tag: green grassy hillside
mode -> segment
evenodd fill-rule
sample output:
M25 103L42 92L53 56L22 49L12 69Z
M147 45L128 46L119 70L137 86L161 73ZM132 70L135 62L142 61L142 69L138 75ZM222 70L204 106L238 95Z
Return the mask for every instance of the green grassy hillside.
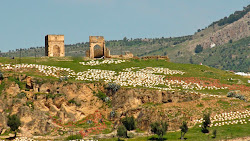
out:
M17 58L13 59L0 57L1 66L0 72L4 77L8 77L9 81L18 83L21 89L25 90L25 82L18 81L18 77L26 75L31 76L34 81L38 84L49 82L53 85L53 82L63 81L68 84L79 83L109 83L109 82L118 84L125 89L126 87L133 88L153 89L157 91L171 91L176 95L175 93L182 95L186 92L202 96L198 99L189 101L173 103L144 103L139 107L149 109L155 108L161 116L163 113L168 115L169 119L176 119L172 122L179 122L184 119L191 123L193 127L190 126L185 138L196 141L203 140L212 140L212 130L217 130L217 136L214 140L226 139L249 136L249 116L243 117L238 117L235 119L230 119L231 122L238 120L240 123L227 125L225 119L225 125L221 126L215 126L216 123L224 124L224 119L223 122L218 119L215 120L215 113L220 114L226 112L241 112L234 115L243 115L245 110L249 110L249 97L250 85L248 82L248 78L236 75L231 72L221 70L204 65L188 64L181 64L165 61L167 60L142 60L138 59L122 60L85 60L81 57L65 57L57 58L41 57L37 58L31 57ZM213 126L209 128L210 134L202 134L200 124L197 120L202 119L202 114L209 111L213 114ZM69 123L62 125L78 131L81 135L87 129L93 128L94 124L88 124L89 116L83 119L74 123L74 126L68 126ZM137 141L158 138L154 135L147 136L146 131L141 131L139 128L133 132L146 133L141 136L136 136L124 140L135 140ZM168 131L164 138L168 140L180 140L180 131ZM102 133L107 134L115 130L113 121L106 119L107 128ZM227 97L228 92L238 90L238 95L245 99ZM0 86L0 96L4 87L9 87L4 80ZM97 140L106 141L118 140L114 137L109 139L101 138ZM61 126L57 116L53 117L54 123ZM94 136L98 136L101 132L89 133ZM165 109L164 112L160 112L159 109ZM247 122L241 123L240 120L244 120ZM176 112L167 111L171 109ZM55 94L49 94L49 96L53 96ZM182 117L177 120L176 117ZM69 103L73 103L72 99ZM82 81L80 78L84 78ZM157 115L151 115L155 117Z
M225 70L229 70L240 71L249 72L250 70L250 60L249 56L250 52L250 37L248 37L235 42L226 44L215 48L207 49L204 50L200 53L196 54L188 60L191 61L197 64L201 62L206 65Z
M217 69L203 65L187 64L179 64L170 62L163 60L126 60L125 62L117 63L95 65L93 66L80 64L80 62L89 63L91 61L83 61L83 59L79 57L49 58L36 58L38 59L28 57L20 59L18 58L13 59L5 58L0 58L0 62L4 64L34 64L41 65L54 66L54 69L48 68L43 70L47 72L42 72L43 69L33 68L21 68L11 69L17 73L25 73L32 76L45 77L56 80L60 77L68 76L70 81L84 81L82 82L98 81L117 82L119 78L119 83L123 82L129 85L123 85L126 87L141 87L159 89L163 89L167 88L171 90L186 91L186 90L190 91L214 94L225 94L231 90L240 90L245 91L249 90L249 86L248 79L234 74L230 72ZM149 83L145 83L139 79L141 79L140 75L146 75L141 78L151 81L153 82ZM106 74L111 76L110 80L107 78L102 78L101 74ZM76 79L86 74L90 77L85 76L83 77L87 79L82 80ZM7 72L6 66L2 65L2 70ZM174 85L170 82L165 82L165 80L171 81L177 81ZM130 81L135 81L132 79L136 79L135 83L133 86ZM124 78L128 76L131 75L125 80L120 80L120 78ZM101 62L105 60L97 60L92 62ZM216 89L208 88L212 86L218 87ZM198 89L199 85L205 87L201 89ZM94 72L97 70L104 70L100 72ZM59 68L64 68L70 70L63 70ZM109 72L114 70L115 74ZM185 89L184 85L186 85L189 87ZM100 74L100 78L95 78L95 75L99 77ZM181 81L186 82L181 85ZM50 73L46 77L46 73ZM81 72L81 75L76 73ZM155 80L159 78L161 80ZM40 71L38 73L37 69ZM158 83L158 81L163 83ZM126 73L130 72L130 74Z

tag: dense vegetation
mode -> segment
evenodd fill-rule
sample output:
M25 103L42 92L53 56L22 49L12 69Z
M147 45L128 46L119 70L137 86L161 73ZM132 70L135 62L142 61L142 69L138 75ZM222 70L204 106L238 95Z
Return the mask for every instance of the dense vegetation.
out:
M16 115L11 115L13 116L8 116L8 120L7 124L10 128L12 132L13 130L15 132L15 136L16 136L16 132L19 127L21 124L20 118Z
M154 122L150 124L151 128L151 132L153 132L153 133L158 135L158 139L161 140L163 140L163 135L165 135L167 131L168 127L168 124L165 122L161 122L163 121L159 122Z
M227 17L225 17L217 21L212 23L210 26L212 26L216 24L220 25L218 26L223 26L223 25L232 23L238 20L248 13L250 10L250 5L246 6L248 7L244 7L242 11L235 11L234 13Z
M200 45L197 45L195 49L195 53L199 53L203 51L203 47L199 44Z
M250 41L250 37L248 37L232 43L230 43L220 46L214 48L210 48L203 50L200 54L196 54L196 55L190 58L190 63L195 63L197 64L201 62L206 65L225 70L229 70L240 71L249 72L250 70L250 61L249 57L250 51L249 47Z

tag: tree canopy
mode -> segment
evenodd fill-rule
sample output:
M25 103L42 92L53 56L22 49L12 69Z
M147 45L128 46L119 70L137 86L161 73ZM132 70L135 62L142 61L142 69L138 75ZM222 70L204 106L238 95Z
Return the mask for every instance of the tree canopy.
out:
M203 51L203 47L199 44L197 46L196 44L195 53L199 53Z
M8 116L8 119L7 124L11 129L12 131L16 131L19 127L21 124L20 118L16 115L11 115L13 116Z
M153 133L158 135L158 136L162 141L163 135L167 134L166 133L168 128L168 124L165 122L164 122L160 121L162 122L157 122L151 123L150 127L151 125L151 132L153 132Z
M135 124L135 120L133 116L129 117L126 116L126 117L122 119L122 122L124 126L125 126L128 131L133 130L136 128Z
M183 140L186 133L187 133L188 129L187 122L183 121L182 125L180 126L181 132L181 139Z

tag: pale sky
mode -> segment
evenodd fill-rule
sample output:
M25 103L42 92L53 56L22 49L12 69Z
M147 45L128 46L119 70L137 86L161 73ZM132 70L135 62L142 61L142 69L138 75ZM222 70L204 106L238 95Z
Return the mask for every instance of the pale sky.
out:
M232 13L237 10L242 10L244 6L250 5L250 0L0 0L0 51L4 52L21 48L26 48L40 46L44 46L44 36L48 34L65 34L65 44L71 44L88 41L90 35L97 36L104 36L106 40L114 40L121 39L126 36L128 38L148 38L178 36L189 35L195 32L200 28L204 28L213 22L231 14Z

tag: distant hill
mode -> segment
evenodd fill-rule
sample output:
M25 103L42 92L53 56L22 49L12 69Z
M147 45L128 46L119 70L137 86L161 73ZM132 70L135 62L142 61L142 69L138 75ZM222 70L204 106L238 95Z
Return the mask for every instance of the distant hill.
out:
M145 38L129 39L125 37L121 40L114 40L106 41L106 46L111 50L111 54L124 54L125 51L130 51L136 56L163 55L168 55L171 61L181 63L198 63L203 62L204 64L219 68L228 70L243 71L249 71L249 54L250 16L250 5L246 6L240 11L236 11L232 14L219 20L214 22L204 29L198 29L196 33L193 35L184 36L180 37L158 38ZM0 54L5 57L11 57L44 56L44 47L31 47L33 48L18 50L20 49L11 50L8 52ZM87 42L65 45L66 49L66 56L85 56L85 52L89 47L89 43ZM195 52L197 46L199 46L203 49L199 53ZM221 59L220 60L221 56L225 56L225 52L228 56L232 56Z
M165 37L159 38L154 38L150 39L146 38L142 39L142 38L131 39L127 39L125 36L123 40L114 40L106 41L105 43L107 48L111 49L111 54L124 54L125 51L129 51L133 53L134 55L139 56L144 56L157 50L159 50L182 43L188 40L192 40L192 35L188 35L188 36L163 38ZM44 56L45 52L45 48L43 47L33 47L26 49L22 49L10 50L7 52L0 54L4 57L20 57L20 55L23 57L27 57ZM85 56L85 51L90 48L89 47L89 42L84 42L80 43L65 45L65 55L68 56ZM161 54L159 55L164 55L164 52Z
M250 42L249 38L250 32L250 4L241 11L237 11L233 14L231 14L228 18L226 17L213 23L204 29L198 29L196 33L192 36L192 40L188 40L184 42L158 50L154 50L147 55L159 55L163 53L161 52L166 52L169 57L171 61L181 63L199 63L201 62L207 65L215 67L222 69L229 70L242 71L249 72L249 60L250 62L249 56L250 52L249 48ZM199 45L202 49L199 53L195 52L196 49ZM225 24L219 24L223 22Z
M197 64L201 62L202 63L209 66L225 70L242 71L246 72L250 72L250 37L249 37L241 39L235 42L229 43L216 47L217 48L206 49L201 52L196 54L189 59L190 63L192 63Z

